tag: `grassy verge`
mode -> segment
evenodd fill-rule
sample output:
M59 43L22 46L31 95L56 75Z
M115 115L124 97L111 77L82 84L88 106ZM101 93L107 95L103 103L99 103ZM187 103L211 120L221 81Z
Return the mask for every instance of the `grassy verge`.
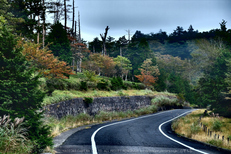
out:
M176 98L178 98L173 94L172 94L165 92L162 93L152 92L157 95L152 101L151 105L143 108L138 109L133 111L129 110L124 112L108 112L102 111L97 114L98 115L92 116L82 113L76 116L71 116L71 115L64 117L61 119L57 119L53 117L47 117L44 119L44 123L50 126L51 126L51 135L54 137L58 135L67 130L81 126L89 124L98 124L107 121L117 120L121 120L127 118L138 117L144 115L155 113L157 112L159 107L163 107L166 105L176 106L180 104L179 103ZM151 91L143 91L144 94L150 94ZM170 99L166 96L170 96L174 99ZM47 152L51 151L53 150L47 150ZM126 94L129 93L128 90Z
M61 119L60 120L53 117L49 117L43 120L47 125L51 126L51 135L54 137L58 135L67 130L81 126L91 124L96 124L101 123L107 121L117 120L121 120L126 118L137 117L143 115L149 114L157 112L157 108L158 109L156 105L150 105L150 106L136 110L132 111L130 110L123 112L118 112L112 111L114 112L108 112L102 111L97 114L98 115L93 116L87 115L89 114L82 113L76 116L71 116L71 115L64 117Z
M174 96L176 95L171 93L165 92L158 92L146 89L144 90L128 90L110 91L105 91L93 90L85 91L67 90L55 90L52 94L52 96L46 96L44 99L43 103L44 107L46 105L57 103L63 101L69 100L75 98L94 97L105 97L124 96L149 96L147 95L154 96L158 95L169 96Z
M204 114L205 109L201 109L195 111L184 117L180 118L176 120L172 123L172 127L175 131L176 133L186 137L200 141L217 146L222 148L229 149L231 150L231 141L228 143L227 139L228 137L230 141L231 140L231 119L230 118L218 117L214 117L206 116L202 117L200 123L199 120L200 116ZM205 126L211 131L212 131L212 135L209 134L203 130L203 126L199 125L202 123ZM224 136L224 141L222 141L222 136ZM215 136L214 136L216 133L216 139ZM218 133L219 135L219 140L218 137Z

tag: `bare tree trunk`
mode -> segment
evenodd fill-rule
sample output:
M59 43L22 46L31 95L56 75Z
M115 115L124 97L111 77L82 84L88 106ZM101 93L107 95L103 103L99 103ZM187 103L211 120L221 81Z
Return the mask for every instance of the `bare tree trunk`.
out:
M95 46L93 46L93 53L95 53Z
M72 28L72 34L74 37L74 30L75 16L75 7L74 0L73 1L73 15Z
M74 65L75 61L74 60L74 55L72 58L72 68L73 66L72 71L74 71Z
M108 25L105 29L104 37L101 33L100 35L102 39L103 43L103 47L102 54L105 55L106 53L106 39L109 28Z
M80 22L80 13L78 11L78 22L79 34L78 39L79 41L77 42L81 43L81 35Z
M67 25L67 11L66 0L64 0L64 10L65 18L64 16L65 20L65 24L64 22L65 29L66 31Z
M39 44L39 30L40 23L39 19L40 21L40 16L38 14L38 23L37 36L37 44Z
M120 56L122 56L122 49L120 45Z
M45 43L45 32L46 34L45 29L45 12L42 13L44 13L43 26L43 41L42 39L43 43L42 41L43 45L43 49L45 45L44 41ZM45 4L44 0L43 1L43 9Z
M80 58L79 69L80 73L81 71L82 58Z
M125 31L128 32L128 41L130 44L130 30L129 29Z

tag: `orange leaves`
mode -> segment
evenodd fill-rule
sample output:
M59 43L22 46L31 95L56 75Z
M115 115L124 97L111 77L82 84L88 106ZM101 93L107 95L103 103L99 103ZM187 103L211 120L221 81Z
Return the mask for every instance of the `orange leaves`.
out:
M146 72L146 73L145 75L144 70L141 70L141 75L135 75L135 77L137 77L139 81L143 83L147 86L150 86L155 83L158 78L159 77L152 77L154 76L150 75L150 72Z
M69 65L68 67L65 61L59 61L58 58L53 55L51 50L47 50L49 49L46 47L42 49L40 49L40 46L41 45L30 42L23 42L22 40L18 40L18 45L16 46L24 48L23 49L22 53L26 56L27 60L32 62L32 65L38 68L38 72L40 72L44 76L50 78L54 77L59 78L67 78L64 74L68 75L73 74Z
M114 71L115 64L112 57L110 57L106 55L104 56L99 53L94 53L89 56L89 60L83 63L82 67L85 69L89 70L94 71L98 74L103 73L105 75L110 75L114 73L113 71Z
M135 75L135 77L137 77L139 81L143 83L147 86L150 86L155 83L158 78L157 76L161 74L160 73L158 67L159 66L153 66L152 63L151 59L146 59L141 66L141 69L138 69L141 71L141 75Z

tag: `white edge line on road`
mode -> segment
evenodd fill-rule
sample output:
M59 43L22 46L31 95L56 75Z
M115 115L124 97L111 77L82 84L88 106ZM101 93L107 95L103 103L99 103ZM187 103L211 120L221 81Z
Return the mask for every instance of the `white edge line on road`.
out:
M208 154L208 153L201 151L189 146L178 141L166 135L161 129L162 125L163 125L181 116L187 113L191 112L192 111L187 111L189 112L186 112L174 118L162 123L162 124L159 125L159 130L164 136L173 141L179 144L181 144L181 145L186 147L190 149L198 152L204 154Z
M91 139L92 150L92 154L98 154L97 151L95 140L95 138L94 140L96 133L97 135L97 132L106 127L122 123L129 122L131 121L140 119L148 117L153 116L160 114L167 113L165 112L170 112L173 110L168 110L170 111L161 112L149 115L136 118L128 120L123 121L110 124L103 126L99 128L92 134Z

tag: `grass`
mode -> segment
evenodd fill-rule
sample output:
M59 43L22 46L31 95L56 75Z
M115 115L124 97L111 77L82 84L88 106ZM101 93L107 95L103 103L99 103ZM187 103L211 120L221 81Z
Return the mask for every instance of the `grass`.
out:
M228 149L231 149L231 141L228 145L227 141L227 137L231 137L231 119L222 117L218 118L214 117L210 117L206 116L201 119L201 122L209 128L213 132L211 137L201 129L203 128L198 124L198 120L200 116L204 114L205 109L201 109L199 110L193 111L193 112L186 116L173 121L172 126L176 133L184 136L190 138L207 143L220 147ZM219 134L219 139L214 139L214 133ZM222 142L222 136L226 137L224 142Z
M154 96L158 95L169 96L174 96L176 95L168 92L157 92L146 89L144 90L128 90L110 91L104 91L92 90L86 91L64 90L55 90L52 94L52 96L46 96L44 99L42 104L45 106L46 105L52 104L76 98L93 97L106 97L125 96Z
M3 116L5 117L0 117L0 153L4 153L11 154L15 153L20 154L29 154L33 148L35 144L31 141L27 139L27 129L23 127L23 118L16 118L13 122L11 121L9 116Z
M51 128L51 135L54 137L62 133L63 132L68 130L74 128L85 125L90 124L103 123L101 122L108 121L117 120L121 120L125 118L137 117L143 115L149 114L157 112L157 106L153 105L146 107L136 110L132 111L130 110L123 112L122 111L118 112L112 111L114 112L108 112L102 111L97 114L98 115L93 116L83 113L76 115L78 116L73 116L69 115L62 118L60 120L53 117L48 117L44 118L44 123L50 126Z

